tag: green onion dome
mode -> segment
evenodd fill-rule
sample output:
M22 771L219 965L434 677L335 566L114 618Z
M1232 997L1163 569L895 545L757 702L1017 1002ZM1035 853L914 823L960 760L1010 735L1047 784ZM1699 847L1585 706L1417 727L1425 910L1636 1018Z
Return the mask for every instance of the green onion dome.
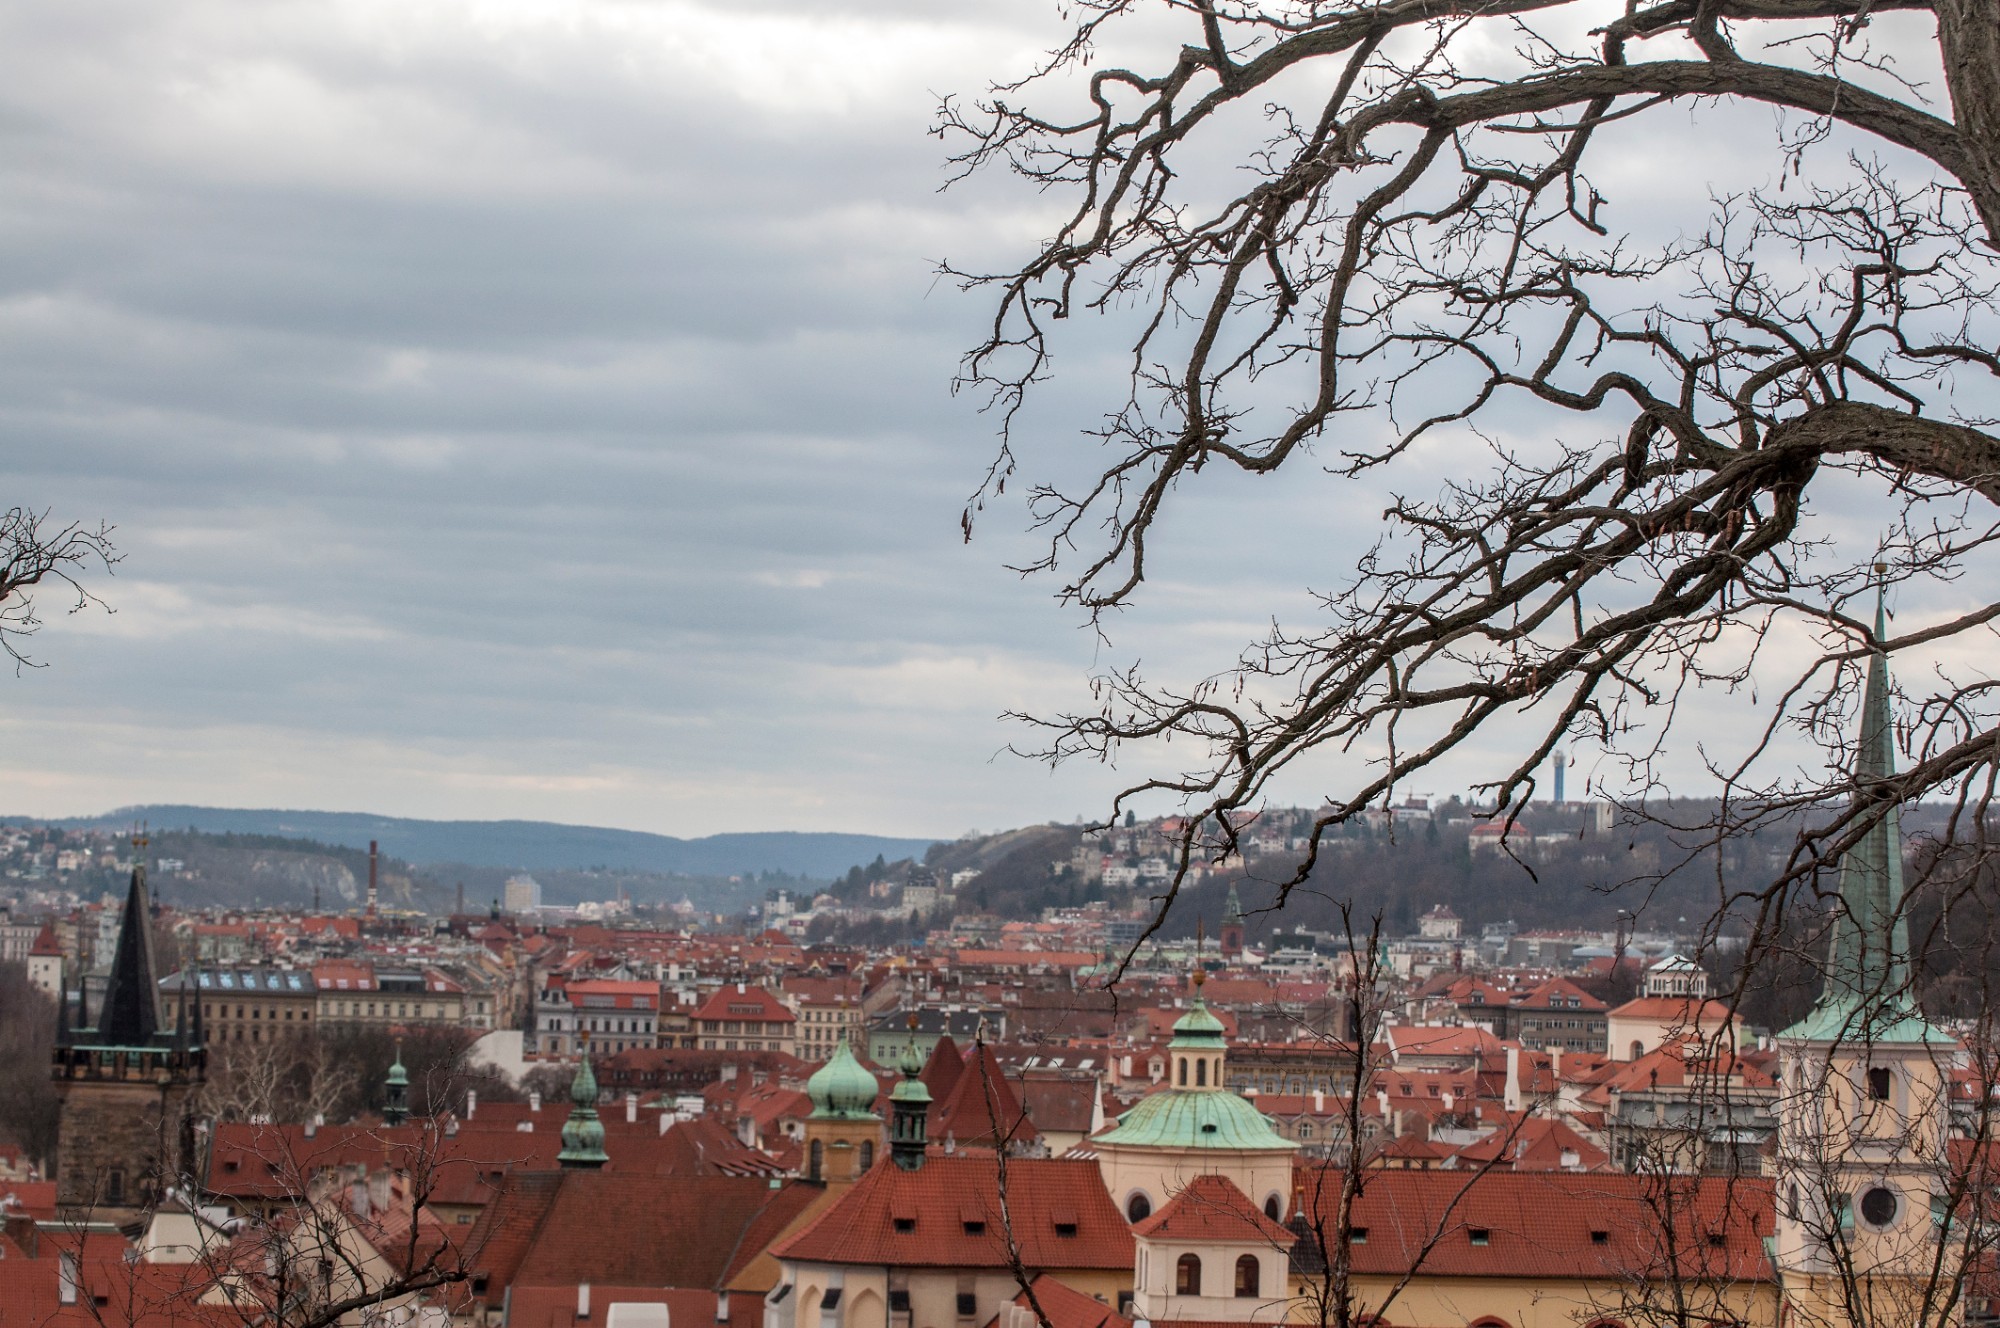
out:
M879 1086L874 1076L857 1061L843 1039L825 1064L807 1080L806 1091L813 1105L812 1119L871 1119Z

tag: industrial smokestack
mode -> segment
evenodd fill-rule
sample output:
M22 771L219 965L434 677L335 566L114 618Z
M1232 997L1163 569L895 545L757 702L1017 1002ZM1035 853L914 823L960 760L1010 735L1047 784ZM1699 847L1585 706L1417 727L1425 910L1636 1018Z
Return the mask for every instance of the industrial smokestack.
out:
M1565 773L1567 758L1562 749L1558 748L1553 753L1553 801L1558 804L1565 802Z
M378 901L378 842L371 839L368 860L369 875L366 902L366 915L370 918L377 917Z

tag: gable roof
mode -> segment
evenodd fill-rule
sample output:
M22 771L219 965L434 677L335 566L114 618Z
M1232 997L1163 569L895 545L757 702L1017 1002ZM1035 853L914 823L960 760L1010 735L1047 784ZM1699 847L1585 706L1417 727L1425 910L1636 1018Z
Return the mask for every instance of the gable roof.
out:
M1426 1276L1621 1280L1664 1267L1669 1249L1677 1256L1679 1275L1687 1280L1771 1281L1776 1277L1762 1242L1774 1229L1775 1181L1760 1177L1641 1176L1622 1173L1492 1172L1468 1178L1463 1172L1389 1169L1370 1173L1366 1187L1355 1199L1351 1226L1368 1234L1351 1248L1355 1272L1400 1275L1415 1267ZM1311 1232L1310 1214L1316 1209L1331 1230L1341 1190L1334 1171L1323 1185L1308 1177L1292 1227L1302 1235L1292 1252L1293 1269L1312 1275L1323 1252ZM1671 1247L1662 1235L1660 1212L1676 1214Z
M1134 1237L1192 1243L1251 1243L1285 1249L1296 1239L1295 1234L1263 1213L1227 1177L1205 1173L1192 1179L1163 1208L1135 1226Z
M1000 1181L997 1159L988 1152L945 1154L932 1151L917 1170L907 1171L886 1160L870 1170L851 1190L800 1232L777 1245L772 1252L782 1259L833 1264L1007 1269L1010 1265L996 1198ZM1024 1265L1031 1270L1098 1269L1129 1273L1134 1261L1134 1243L1126 1221L1111 1200L1094 1161L1018 1158L1007 1161L1006 1181L1011 1225Z
M796 1183L777 1186L760 1178L725 1176L681 1177L664 1193L658 1177L603 1171L566 1170L516 1174L477 1222L469 1244L488 1279L486 1295L490 1304L512 1282L541 1286L591 1284L716 1289L759 1254L822 1193L818 1186Z

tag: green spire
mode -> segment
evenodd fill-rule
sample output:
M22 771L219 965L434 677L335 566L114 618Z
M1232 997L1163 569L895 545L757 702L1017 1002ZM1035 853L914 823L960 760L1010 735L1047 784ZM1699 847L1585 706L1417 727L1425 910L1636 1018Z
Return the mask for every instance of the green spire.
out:
M891 1091L891 1155L895 1165L904 1170L916 1170L922 1167L927 1145L927 1115L932 1098L927 1086L919 1076L923 1067L923 1058L918 1054L915 1035L916 1015L910 1017L911 1034L900 1061L901 1079Z
M1822 993L1813 1010L1785 1035L1820 1040L1927 1041L1939 1035L1918 1014L1911 992L1908 926L1902 907L1904 890L1899 811L1895 793L1888 785L1895 773L1887 659L1881 645L1886 635L1885 588L1879 586L1855 764L1855 800L1888 799L1885 815L1841 858L1840 899L1830 941Z
M1224 914L1224 925L1240 925L1243 917L1240 899L1236 884L1232 882L1228 890Z
M386 1098L383 1116L384 1122L389 1125L400 1125L408 1119L408 1074L401 1060L401 1043L397 1041L395 1059L386 1077Z
M609 1160L604 1148L605 1130L597 1111L598 1086L591 1066L587 1033L583 1039L579 1068L571 1087L572 1111L561 1132L562 1148L557 1157L559 1165L566 1168L595 1169L603 1167Z

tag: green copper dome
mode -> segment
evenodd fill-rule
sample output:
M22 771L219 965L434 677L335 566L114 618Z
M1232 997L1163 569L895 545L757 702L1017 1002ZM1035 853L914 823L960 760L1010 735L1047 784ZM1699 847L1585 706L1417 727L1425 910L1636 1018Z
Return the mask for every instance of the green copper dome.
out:
M556 1158L560 1166L579 1168L599 1168L609 1161L604 1149L605 1129L597 1113L598 1087L591 1064L586 1039L578 1071L571 1085L572 1112L561 1130L562 1149Z
M813 1105L812 1119L871 1119L879 1087L875 1077L854 1058L847 1044L843 1039L825 1064L807 1080L806 1091Z
M1174 1024L1174 1036L1169 1049L1221 1049L1225 1044L1225 1026L1208 1008L1197 990L1192 1008Z
M1095 1144L1175 1149L1295 1150L1296 1145L1278 1134L1268 1119L1248 1101L1228 1091L1165 1090L1150 1095L1120 1117L1117 1127L1091 1141Z
M398 1044L394 1063L388 1072L386 1083L390 1085L408 1086L408 1075L400 1057L400 1044Z

